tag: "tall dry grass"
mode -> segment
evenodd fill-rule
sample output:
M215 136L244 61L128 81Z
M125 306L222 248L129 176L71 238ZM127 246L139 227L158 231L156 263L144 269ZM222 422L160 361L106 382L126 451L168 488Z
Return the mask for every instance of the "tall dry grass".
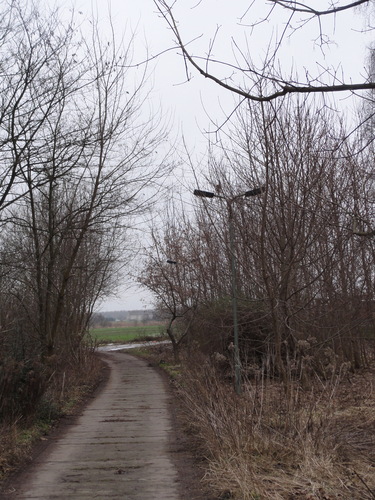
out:
M326 381L319 378L311 379L309 384L290 381L287 386L267 377L261 368L253 378L245 380L242 396L236 395L232 386L212 358L199 361L192 366L191 360L185 368L180 389L184 405L187 426L195 440L200 454L206 458L206 471L205 478L211 489L223 498L234 498L243 500L268 499L331 500L335 499L362 500L375 498L374 450L365 446L375 439L375 412L373 379L369 376L357 381L344 370L339 370ZM356 390L359 386L362 394L356 399L351 397L351 389ZM353 452L352 442L356 442L357 452ZM360 406L361 412L355 411Z

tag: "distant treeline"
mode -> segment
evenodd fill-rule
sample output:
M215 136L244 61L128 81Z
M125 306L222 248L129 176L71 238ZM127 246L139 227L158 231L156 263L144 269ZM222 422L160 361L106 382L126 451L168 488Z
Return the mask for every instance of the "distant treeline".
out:
M159 318L156 311L152 310L132 310L130 311L123 310L119 311L111 311L97 312L93 313L91 320L91 325L105 326L109 326L113 322L121 321L136 322L140 322L157 321Z

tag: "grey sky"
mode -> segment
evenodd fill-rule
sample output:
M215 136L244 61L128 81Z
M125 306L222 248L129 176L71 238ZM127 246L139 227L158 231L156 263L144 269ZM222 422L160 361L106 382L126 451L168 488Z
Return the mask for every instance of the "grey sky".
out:
M272 14L277 22L267 21L251 28L250 25L265 17L270 8L270 3L263 0L230 2L225 0L177 0L176 5L176 17L180 22L179 27L186 42L191 42L188 49L195 54L205 55L216 32L217 36L213 50L213 57L233 63L235 55L234 40L249 53L255 62L261 62L268 47L282 32L289 14L279 9ZM234 99L232 95L199 76L191 68L187 69L192 78L187 82L183 60L176 48L165 53L150 64L154 69L153 78L152 106L157 109L160 103L164 112L173 116L174 129L185 136L189 148L199 155L204 150L205 139L202 133L210 127L209 115L212 120L222 123L226 113L233 109ZM323 67L331 67L338 77L344 76L354 82L364 81L366 47L372 40L372 33L362 34L371 22L368 15L360 10L346 12L324 18L322 29L335 43L321 45L318 38L320 25L315 20L295 32L292 37L285 37L280 53L283 67L288 71L292 69L300 75L305 74L308 67L311 77L323 72ZM125 40L132 31L136 31L134 61L137 62L173 47L173 37L165 22L157 13L153 0L108 0L116 32L120 35L125 32ZM150 296L142 292L138 293L133 290L121 293L121 299L109 299L102 304L101 310L143 308L150 304ZM76 10L81 12L82 19L91 16L92 0L76 0ZM104 0L98 0L94 9L100 23L108 21L108 9ZM337 95L338 107L355 111L355 102L346 95ZM314 8L326 8L329 1L314 0ZM228 76L229 70L213 67L219 75ZM296 28L300 27L296 18L292 23ZM332 76L332 72L323 77L329 80Z

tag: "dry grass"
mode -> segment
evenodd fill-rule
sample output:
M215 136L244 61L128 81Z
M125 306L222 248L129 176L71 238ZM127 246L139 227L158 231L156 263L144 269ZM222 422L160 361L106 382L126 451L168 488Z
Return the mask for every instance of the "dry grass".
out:
M0 426L0 484L6 479L8 475L28 459L35 443L39 441L50 429L57 419L64 415L68 415L75 411L76 406L80 404L94 388L100 380L102 363L99 358L91 351L83 350L76 354L80 359L70 360L60 360L55 356L50 362L54 367L47 387L41 399L31 415L20 415L4 422Z
M200 452L206 459L207 468L205 478L211 489L223 498L285 500L332 500L337 499L358 500L375 499L375 401L374 372L368 371L360 374L338 373L326 381L316 378L303 390L299 384L290 382L287 387L258 373L257 377L244 383L244 392L239 398L212 361L201 361L192 367L190 362L183 375L180 390L184 403L187 425L195 439Z

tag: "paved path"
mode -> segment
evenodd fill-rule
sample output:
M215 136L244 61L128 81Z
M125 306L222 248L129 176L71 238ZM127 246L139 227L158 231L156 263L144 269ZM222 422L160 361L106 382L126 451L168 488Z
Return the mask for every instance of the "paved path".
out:
M84 410L82 414L69 432L39 456L28 471L22 485L14 492L9 494L9 499L43 500L48 499L78 499L165 500L179 500L177 489L177 472L170 458L168 450L168 442L171 423L168 411L168 399L161 376L144 361L123 353L113 352L105 356L111 368L110 378L105 388Z

